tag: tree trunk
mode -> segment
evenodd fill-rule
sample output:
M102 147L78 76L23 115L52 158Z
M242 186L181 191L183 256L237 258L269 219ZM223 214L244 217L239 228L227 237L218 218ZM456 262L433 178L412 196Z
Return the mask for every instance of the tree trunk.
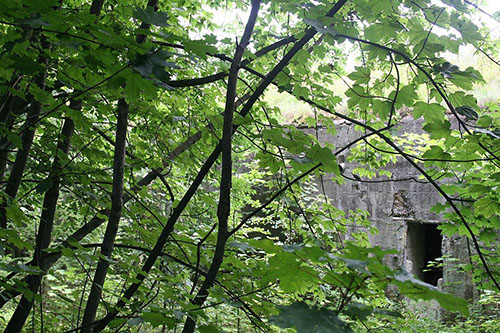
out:
M41 259L42 253L50 244L54 222L54 218L60 189L60 176L61 168L59 154L60 151L67 156L69 150L71 137L74 131L74 122L69 118L65 118L60 138L58 142L52 167L49 177L51 180L51 185L45 194L38 232L37 234L33 261L33 265L41 269ZM35 295L39 290L44 272L43 273L30 275L25 278L32 296L29 299L23 295L6 329L6 332L16 332L21 330L30 312L33 305L33 299ZM81 102L74 102L72 108L81 108Z
M123 183L126 148L128 105L122 97L118 102L118 114L114 155L113 178L113 185L111 197L112 204L100 254L104 257L99 260L90 291L82 322L82 327L81 332L92 332L93 328L93 324L101 297L104 283L109 265L109 260L112 253L121 215L123 204Z
M253 0L251 12L240 43L237 47L231 65L229 75L224 114L223 135L221 141L222 150L221 148L222 160L220 190L219 202L217 211L218 221L218 234L215 254L203 284L197 294L192 301L193 304L200 306L203 304L208 296L208 289L212 287L218 273L220 267L223 261L228 232L228 218L230 213L231 203L232 163L232 146L233 124L238 74L243 54L250 40L255 24L260 6L260 0ZM189 333L194 331L196 323L193 318L188 316L182 333Z
M10 201L15 199L17 194L24 171L26 166L33 141L37 122L41 109L41 103L37 101L32 97L31 105L28 111L24 127L23 127L21 136L22 146L18 151L5 189L5 196L0 203L0 228L7 229L7 222L6 209ZM40 74L35 79L35 83L39 88L43 90L45 89L46 76L47 73L45 67ZM42 37L41 47L45 49L49 47L49 43ZM39 62L45 65L49 64L48 61L45 57L40 57Z
M9 131L14 123L17 116L23 113L26 108L27 103L17 96L11 96L7 99L6 103L2 109L0 116L0 124L3 124L5 131ZM4 135L0 140L0 180L1 182L4 178L9 156L9 150L13 146L7 135Z
M99 16L103 6L104 2L104 0L93 0L91 6L90 10L90 14L94 15Z

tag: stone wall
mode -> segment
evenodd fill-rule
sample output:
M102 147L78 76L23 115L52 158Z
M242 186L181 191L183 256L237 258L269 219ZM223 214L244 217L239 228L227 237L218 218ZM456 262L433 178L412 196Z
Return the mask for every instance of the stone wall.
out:
M450 237L440 237L439 232L428 224L438 224L443 221L443 217L429 211L438 202L445 202L432 185L413 181L389 182L377 182L369 183L346 180L345 184L339 185L332 181L325 181L324 185L327 195L338 208L347 211L360 208L369 212L372 223L379 230L379 234L370 235L371 243L387 249L397 249L400 254L387 258L387 263L394 268L403 267L421 279L430 278L434 280L434 284L446 291L467 299L473 298L474 290L470 274L459 270L457 264L469 262L469 249L466 238ZM337 134L333 136L323 129L319 129L318 134L320 142L329 142L340 148L364 134L354 130L354 126L344 122L337 122ZM437 283L435 276L425 277L422 268L426 265L427 257L437 250L441 251L442 255L456 258L457 260L446 260L442 272L443 279ZM401 158L395 163L389 164L387 168L393 175L393 179L399 179L419 176L418 171ZM422 133L421 126L411 119L405 119L397 130L397 134L410 133ZM350 163L344 163L344 173L349 176L355 165ZM310 129L304 129L311 134L316 132ZM344 157L338 156L339 161L343 161ZM384 177L379 179L371 179L376 181L388 178Z

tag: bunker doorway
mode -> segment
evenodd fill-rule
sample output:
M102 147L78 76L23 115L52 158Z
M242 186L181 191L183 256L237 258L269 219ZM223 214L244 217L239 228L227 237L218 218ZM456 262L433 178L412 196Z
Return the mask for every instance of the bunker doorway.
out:
M421 280L432 285L437 286L439 279L443 277L442 265L429 267L428 264L435 261L442 256L442 236L440 232L437 228L437 224L423 223L408 223L407 236L407 259L411 265L412 273Z

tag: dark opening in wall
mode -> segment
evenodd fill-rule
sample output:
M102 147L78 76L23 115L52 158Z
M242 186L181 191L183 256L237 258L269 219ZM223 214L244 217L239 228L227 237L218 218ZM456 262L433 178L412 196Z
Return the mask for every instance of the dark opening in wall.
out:
M442 256L441 246L442 244L442 237L440 232L437 228L437 224L408 223L407 252L407 258L405 258L411 262L411 269L413 274L424 282L437 286L438 280L443 277L442 267L436 267L426 268L429 262L433 261Z

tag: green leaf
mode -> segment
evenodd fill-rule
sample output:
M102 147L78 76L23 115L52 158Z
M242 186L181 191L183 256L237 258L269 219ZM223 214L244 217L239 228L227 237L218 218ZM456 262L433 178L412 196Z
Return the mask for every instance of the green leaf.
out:
M26 18L24 19L19 20L15 23L17 23L21 25L26 25L35 28L39 28L49 26L51 25L46 21L40 18Z
M449 121L445 120L444 122L439 122L430 123L426 124L423 128L426 132L430 133L430 138L435 139L445 138L449 137L451 133L450 128L451 125Z
M237 248L244 251L252 249L254 249L254 247L246 243L236 241L232 241L227 244L228 246Z
M423 158L430 159L450 160L452 159L450 154L449 153L445 153L441 147L433 145L434 146L431 146L429 150L425 151L425 152L422 156Z
M269 239L249 239L248 242L249 245L259 249L261 249L267 253L276 253L280 251L281 251L281 246L280 248L277 244L276 246L273 241Z
M212 46L207 44L204 40L186 40L182 42L184 46L186 51L194 54L202 58L203 59L207 59L207 58L206 54L209 53L213 54L217 53L217 49L216 48Z
M401 318L403 318L403 316L400 312L383 309L376 308L371 311L375 314L377 314L389 316Z
M144 23L159 26L166 27L170 25L167 23L168 17L167 12L155 11L153 7L147 6L146 9L138 8L137 7L133 14L133 17L139 20Z
M334 311L325 308L317 309L319 308L309 307L305 302L299 302L286 306L279 306L280 314L275 316L270 317L270 322L275 325L281 328L289 328L294 327L297 329L297 333L320 333L343 332L353 332L347 324L348 323L343 322Z
M25 249L30 251L34 248L33 247L32 243L24 240L20 238L19 234L14 230L11 230L0 228L0 239L4 239L8 242L14 245L16 248L21 249Z
M500 207L499 203L487 197L486 197L476 200L473 205L474 207L475 215L481 215L487 218L489 218L493 216L494 215L500 215Z
M302 263L297 257L290 253L286 252L280 252L269 259L269 265L274 268L266 273L266 275L270 280L279 279L279 283L280 289L287 293L303 293L309 290L319 282L318 274L310 267Z
M22 146L22 141L19 135L16 134L10 131L7 132L7 137L10 143L11 142L16 148L20 149Z
M371 306L363 304L356 302L351 302L342 313L354 319L365 320L369 315L376 314L389 316L403 318L403 316L398 312L384 309L374 308Z
M344 262L349 269L358 271L362 273L368 273L368 272L367 268L370 262L367 260L360 260L337 256L330 254L327 255L334 260L338 260Z
M371 9L372 9L374 13L379 14L383 14L388 13L390 12L393 5L391 1L389 0L378 0L371 5Z
M307 155L312 161L318 162L322 164L322 169L326 172L333 173L339 176L340 172L335 156L330 149L326 147L322 147L318 145L314 145L307 153Z
M154 327L160 326L161 325L165 323L171 322L174 321L170 318L166 317L164 313L158 312L143 312L141 316L141 317L144 321L149 323Z
M372 103L374 112L378 114L381 119L386 119L389 115L391 111L392 105L392 103L388 101L374 100Z
M459 71L459 67L448 62L444 62L443 64L437 65L433 67L434 70L442 75L446 78L451 78L453 74Z
M348 75L349 78L359 84L367 84L369 81L371 72L369 68L360 66L361 67L356 67L354 72Z
M127 322L128 325L132 326L136 326L141 324L145 322L144 321L143 318L139 317L133 317L135 318L130 318Z
M309 25L310 25L315 28L318 32L323 33L327 33L333 36L337 35L338 32L334 28L330 26L326 26L321 22L317 20L304 19L304 22Z
M48 177L46 178L37 184L36 189L37 193L41 194L46 192L46 191L52 187L53 183L52 178Z
M426 122L430 123L435 122L443 121L444 119L445 108L439 104L435 103L416 102L414 105L413 114L414 119L418 119L423 115Z
M469 67L464 71L459 71L453 74L451 78L449 80L459 87L467 90L471 90L473 86L474 83L484 82L484 80L479 72L472 68L473 67Z
M293 252L298 251L304 248L304 245L302 244L286 244L282 246L282 250L286 252Z
M127 322L127 319L125 318L119 318L111 321L108 326L110 327L108 328L115 328Z
M127 83L125 89L125 94L126 98L129 103L136 99L140 96L141 90L141 84L142 78L136 74L133 74L128 78Z
M482 115L478 120L476 124L477 126L486 128L490 126L492 123L492 118L486 115Z
M173 88L167 84L170 80L170 74L164 70L167 64L171 68L176 66L172 63L164 61L164 54L159 55L154 53L143 55L138 55L137 59L134 62L133 69L138 73L144 78L149 79L154 81L156 85L168 90L172 90ZM137 89L133 88L135 89L131 94L137 94Z
M414 101L418 99L418 95L416 91L415 87L411 86L412 85L408 85L401 88L398 94L398 98L397 102L410 107L413 105Z
M356 302L352 302L354 303L350 303L347 307L342 313L350 317L350 318L364 320L370 315L373 313L373 308L364 304L363 304Z
M24 213L21 209L16 202L12 202L10 205L5 208L6 212L7 219L11 220L14 224L14 225L19 226L18 227L23 225L23 223L27 221L27 218Z

